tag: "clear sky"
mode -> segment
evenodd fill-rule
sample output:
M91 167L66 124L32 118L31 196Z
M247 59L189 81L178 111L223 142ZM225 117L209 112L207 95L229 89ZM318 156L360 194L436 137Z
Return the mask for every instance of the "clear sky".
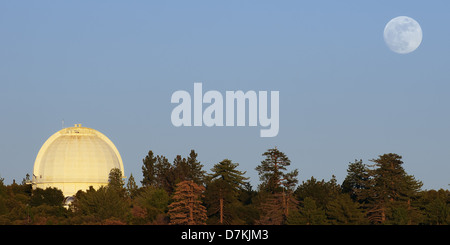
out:
M172 160L178 153L186 157L193 148L207 171L226 157L240 164L240 170L246 170L255 188L259 181L255 168L263 158L261 154L275 145L292 160L291 167L299 170L300 183L312 177L329 180L333 173L340 184L344 179L349 162L359 159L366 163L384 153L396 153L403 156L405 170L424 183L423 189L449 188L450 158L450 28L450 1L177 1L56 1L0 1L0 8L0 142L0 175L8 184L14 179L20 182L27 173L32 174L35 157L45 140L61 128L61 120L68 126L78 123L98 130L112 139L122 156L127 177L131 172L138 182L142 179L142 158L151 150ZM174 127L169 117L175 105L170 103L171 94L178 90L193 91L193 82L203 82L203 90L280 91L280 132L275 138L259 138L260 127ZM383 39L384 26L393 18L402 15L413 17L421 26L424 35L420 47L412 53L401 55L390 51Z

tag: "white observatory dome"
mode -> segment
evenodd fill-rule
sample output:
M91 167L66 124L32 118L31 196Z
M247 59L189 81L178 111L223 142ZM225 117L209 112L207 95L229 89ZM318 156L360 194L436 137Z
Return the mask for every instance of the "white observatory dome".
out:
M55 187L61 190L65 197L75 195L78 190L87 190L92 185L95 189L108 184L108 180L111 169L116 168L120 169L124 176L123 163L120 154L112 142L103 134L91 128L81 127L81 124L76 124L75 127L64 128L51 136L44 144L41 148L36 158L34 166L32 183L34 188L40 188Z

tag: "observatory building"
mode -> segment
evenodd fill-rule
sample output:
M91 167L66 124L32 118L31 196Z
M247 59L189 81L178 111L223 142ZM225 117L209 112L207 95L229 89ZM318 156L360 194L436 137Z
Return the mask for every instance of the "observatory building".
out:
M33 189L40 188L56 187L62 191L65 197L69 197L75 195L78 190L87 190L91 186L97 190L100 186L108 185L109 174L112 168L119 168L124 176L124 170L123 163L120 155L114 144L104 135L98 131L90 128L82 127L80 123L72 127L64 128L51 136L42 146L36 158L34 166L32 182Z

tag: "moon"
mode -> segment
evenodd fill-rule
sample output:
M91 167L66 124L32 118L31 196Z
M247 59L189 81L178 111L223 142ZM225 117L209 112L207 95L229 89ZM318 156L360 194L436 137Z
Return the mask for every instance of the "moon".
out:
M398 16L389 21L386 25L384 29L384 40L388 47L394 52L401 54L406 54L412 52L418 48L422 41L422 30L418 22L411 18L406 16Z

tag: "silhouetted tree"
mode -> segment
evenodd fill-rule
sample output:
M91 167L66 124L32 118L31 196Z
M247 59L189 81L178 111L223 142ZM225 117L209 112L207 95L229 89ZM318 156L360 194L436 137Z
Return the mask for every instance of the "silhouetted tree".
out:
M155 168L156 180L156 187L159 187L164 189L168 194L172 194L176 187L177 181L177 177L175 171L174 166L172 166L166 157L157 155L156 160Z
M176 183L186 180L190 180L199 185L203 185L206 171L202 170L203 165L197 160L197 153L192 149L187 159L182 157L178 154L174 160L173 164L175 175Z
M126 191L129 198L134 199L136 196L138 192L139 188L136 183L134 178L132 174L130 174L130 178L129 176L128 181L126 187Z
M144 187L149 186L156 185L155 165L156 159L156 158L151 150L150 150L143 160L143 164L142 168L143 178L141 182L142 186Z

